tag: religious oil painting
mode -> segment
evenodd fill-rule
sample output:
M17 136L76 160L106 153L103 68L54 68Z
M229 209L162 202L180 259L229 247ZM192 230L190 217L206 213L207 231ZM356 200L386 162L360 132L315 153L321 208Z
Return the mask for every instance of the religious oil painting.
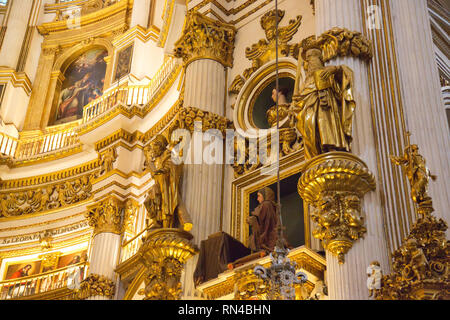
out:
M4 275L4 280L11 280L25 277L33 275L38 274L40 273L41 265L41 261L26 261L28 262L23 262L12 264L11 264L7 267L5 277Z
M106 68L106 63L104 59L107 55L107 51L103 49L93 49L86 52L79 57L69 66L64 75L65 79L62 86L58 102L57 112L54 124L61 124L80 119L83 114L83 107L103 95L103 91Z
M119 80L126 75L130 73L131 69L131 65L133 53L133 45L131 45L122 50L118 53L116 64L116 69L115 74L114 81L118 81Z
M80 251L61 256L59 259L58 264L58 269L84 262L87 260L87 250L82 250L84 251Z

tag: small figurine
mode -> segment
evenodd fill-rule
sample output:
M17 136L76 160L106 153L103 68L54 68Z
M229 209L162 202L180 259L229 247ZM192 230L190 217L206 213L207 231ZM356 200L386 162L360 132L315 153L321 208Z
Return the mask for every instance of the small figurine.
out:
M367 285L369 292L369 297L372 297L373 295L376 291L381 289L382 269L381 271L380 263L377 261L373 261L367 269L367 273L368 277L367 281Z

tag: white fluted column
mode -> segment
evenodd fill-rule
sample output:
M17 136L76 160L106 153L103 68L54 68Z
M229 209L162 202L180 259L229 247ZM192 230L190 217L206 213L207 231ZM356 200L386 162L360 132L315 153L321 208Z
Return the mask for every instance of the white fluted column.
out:
M429 188L429 193L433 200L434 214L450 223L450 213L448 209L450 205L450 180L450 137L441 91L437 66L426 0L415 0L413 5L409 0L397 0L389 2L391 7L393 29L399 72L399 76L401 83L403 105L405 112L407 130L411 132L411 143L418 145L420 154L424 156L427 162L427 166L433 174L438 176L437 181L430 181ZM447 230L447 238L450 234L450 230Z
M184 168L183 189L183 199L193 221L193 228L191 232L194 237L193 241L199 246L201 241L206 239L210 235L220 231L221 201L223 190L222 178L223 172L223 164L205 164L202 158L202 164L185 164ZM224 115L225 79L225 71L223 66L216 61L209 59L201 59L193 62L188 65L186 70L184 107L192 107L219 115ZM194 295L193 275L198 259L198 255L189 260L186 264L183 276L184 295L188 297ZM202 155L205 147L210 142L203 142L203 147L199 148L193 140L191 146L191 160L195 158L195 153ZM195 135L197 134L200 141L201 137L199 133L194 133L191 138L196 139Z
M121 236L113 233L101 233L96 235L93 240L90 265L89 266L89 274L94 274L101 275L112 280L116 278L115 270L119 257L120 250ZM109 298L102 296L92 296L86 300L109 300Z
M88 207L87 217L90 225L94 227L89 269L88 278L92 275L103 277L116 284L117 277L114 270L118 264L121 246L122 220L123 203L113 196L99 202L92 206ZM99 295L89 296L86 300L110 300L114 294L112 291L112 296Z
M378 260L384 270L389 270L388 253L385 237L385 231L383 226L382 205L379 185L377 185L377 191L366 194L363 200L363 213L366 222L367 232L363 238L355 242L350 250L346 255L344 264L339 264L337 258L328 252L326 254L329 297L336 300L350 299L359 300L368 298L366 267L374 260ZM370 95L366 62L350 57L345 57L329 61L333 65L346 65L354 71L354 96L356 103L356 109L353 124L353 135L352 152L364 161L378 182L377 161L375 141L370 108ZM319 35L334 27L346 28L352 31L363 31L362 17L360 4L361 0L316 0L316 34Z
M187 108L192 108L223 117L225 113L226 83L226 68L232 66L235 34L236 30L232 25L226 24L193 11L186 15L185 28L180 38L175 44L175 56L183 59L185 66L185 76L183 106ZM190 145L191 164L185 162L182 192L182 196L193 222L192 234L194 243L198 245L210 235L220 231L221 222L224 164L220 162L206 163L202 157L205 150L215 138L201 134L205 129L195 128ZM182 278L183 293L184 297L192 296L194 292L193 275L198 257L189 259L186 264ZM193 49L192 43L197 44ZM196 160L195 154L200 155ZM197 117L203 117L199 113ZM207 140L202 143L203 138ZM213 129L215 124L211 124Z
M191 62L186 69L184 101L184 107L194 107L202 110L207 111L223 116L224 112L225 82L225 71L224 66L215 60L207 59L202 59Z

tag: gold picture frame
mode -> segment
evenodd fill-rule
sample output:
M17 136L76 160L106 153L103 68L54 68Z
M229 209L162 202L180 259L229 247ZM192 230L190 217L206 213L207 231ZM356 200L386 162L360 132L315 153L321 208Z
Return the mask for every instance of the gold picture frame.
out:
M134 50L134 44L132 44L117 52L115 64L114 78L113 82L121 81L120 80L120 79L129 74L130 74L132 61Z

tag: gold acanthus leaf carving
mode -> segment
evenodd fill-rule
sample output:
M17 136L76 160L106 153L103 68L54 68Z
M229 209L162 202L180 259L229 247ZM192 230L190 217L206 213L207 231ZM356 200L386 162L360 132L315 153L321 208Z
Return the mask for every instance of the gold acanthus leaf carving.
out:
M364 60L370 60L373 56L373 47L371 41L366 38L361 32L351 31L347 29L335 27L325 32L316 39L314 36L309 38L311 42L316 42L322 51L322 57L324 63L338 57L343 57L350 56Z
M194 132L195 126L195 122L200 122L202 126L202 130L203 132L210 129L215 129L219 130L223 134L225 134L226 129L231 129L233 125L232 121L226 118L213 113L196 108L192 107L185 107L180 109L178 116L178 122L177 124L180 128L189 130L191 133Z
M37 213L67 206L90 198L92 194L92 181L95 175L89 174L76 179L70 180L63 182L25 191L4 193L0 193L0 217L11 217Z
M393 273L383 276L380 289L375 291L375 298L379 300L408 300L429 299L436 300L443 299L447 300L450 299L450 275L449 271L450 257L450 249L449 242L446 238L445 233L448 227L445 221L436 218L430 214L426 214L417 220L408 236L404 241L401 247L393 253Z
M232 67L233 63L233 54L236 29L232 25L223 23L207 17L195 11L187 14L184 28L182 36L175 44L174 55L179 58L182 58L186 65L195 60L200 59L212 59L217 61L226 67Z
M115 293L115 283L111 280L104 276L96 274L91 274L84 280L83 280L80 286L80 290L77 296L78 299L86 299L93 296L102 296L112 299Z
M88 207L88 211L85 215L88 220L90 226L94 228L94 235L105 232L109 232L119 234L123 232L122 225L122 214L124 206L122 202L113 196L111 196L91 206Z
M316 157L311 160L298 182L298 192L304 201L315 208L310 217L317 225L313 232L313 236L321 240L325 249L335 255L342 265L345 261L345 255L352 247L354 242L363 237L367 230L364 224L364 219L362 214L361 201L367 192L375 190L376 186L374 176L360 159L348 153L342 152L329 152Z

